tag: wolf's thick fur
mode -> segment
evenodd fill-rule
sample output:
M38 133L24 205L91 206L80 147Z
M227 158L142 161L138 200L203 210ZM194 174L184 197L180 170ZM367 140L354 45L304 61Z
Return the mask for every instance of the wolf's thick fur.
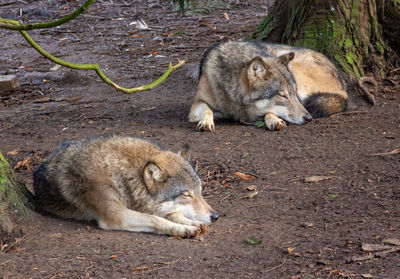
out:
M87 141L68 142L60 145L59 149L40 165L34 173L34 188L37 199L44 210L62 217L83 220L96 220L102 229L149 232L181 236L193 236L204 226L216 220L218 216L205 201L201 194L201 182L188 161L190 150L186 144L179 154L164 150L157 145L144 139L122 136L115 136Z
M189 115L189 121L198 123L198 128L214 131L214 115L238 120L253 121L263 118L269 130L280 130L285 128L286 122L298 124L302 124L314 117L328 116L343 111L346 106L347 98L346 85L335 66L323 55L310 49L293 47L282 45L257 42L242 42L232 41L215 45L207 51L202 60L200 67L200 78L197 93Z

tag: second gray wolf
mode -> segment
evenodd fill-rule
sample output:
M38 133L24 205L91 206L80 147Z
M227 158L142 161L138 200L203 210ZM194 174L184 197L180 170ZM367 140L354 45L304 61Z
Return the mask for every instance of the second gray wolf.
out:
M217 220L219 216L202 197L201 181L189 163L190 147L186 145L177 153L162 149L158 144L139 138L124 136L114 136L82 141L74 141L61 144L57 150L37 168L34 174L34 188L36 199L43 210L61 217L82 220L96 220L100 228L111 230L124 230L138 232L148 232L186 237L194 236L212 222Z
M189 114L189 121L198 123L198 129L215 131L214 117L219 117L252 122L263 119L268 129L273 130L281 130L286 127L286 123L302 124L316 117L330 116L335 113L342 112L346 107L348 97L346 89L346 83L330 60L320 53L310 49L270 43L238 41L231 41L215 45L206 52L201 62L198 90Z

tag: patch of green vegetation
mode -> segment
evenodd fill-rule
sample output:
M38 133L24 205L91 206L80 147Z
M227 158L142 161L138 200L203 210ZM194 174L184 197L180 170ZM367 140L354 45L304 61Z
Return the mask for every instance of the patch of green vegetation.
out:
M332 193L331 198L336 198L340 195L337 193L333 194Z
M380 42L376 42L375 45L375 47L379 54L383 55L385 51L384 47Z
M187 0L173 0L174 3L178 3L177 8L183 13L185 12L189 14L209 14L216 11L216 10L223 9L233 9L237 8L236 6L226 2L222 1L214 0L216 1L209 1Z
M255 121L255 126L258 128L267 128L265 121L257 121L256 123Z
M177 35L181 35L186 34L185 30L180 30L174 33L175 37Z
M7 208L12 209L12 211L20 216L24 216L28 215L28 211L25 205L21 200L16 190L12 186L18 187L20 186L15 178L14 174L10 168L8 163L4 157L0 151L0 212L0 216Z
M250 245L257 245L262 243L262 240L259 239L255 237L249 237L245 239L245 242Z
M245 152L242 156L243 159L249 158L253 158L254 157L251 153Z

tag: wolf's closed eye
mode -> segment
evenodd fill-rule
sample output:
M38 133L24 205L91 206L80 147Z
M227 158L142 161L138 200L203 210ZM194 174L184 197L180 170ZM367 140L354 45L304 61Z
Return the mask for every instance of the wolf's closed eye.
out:
M191 196L189 192L187 191L185 191L180 194L180 195L184 197L191 198Z

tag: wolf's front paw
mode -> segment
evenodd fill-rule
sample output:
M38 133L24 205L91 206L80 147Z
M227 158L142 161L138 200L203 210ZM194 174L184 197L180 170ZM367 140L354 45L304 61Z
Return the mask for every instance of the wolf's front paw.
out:
M198 227L192 226L182 225L183 229L181 234L178 235L185 238L189 238L197 236L202 230Z
M196 221L192 220L190 225L200 228L201 231L205 230L203 229L207 227L207 225L202 222L198 221Z
M279 131L284 130L287 126L284 120L280 119L278 119L271 125L272 126L268 128L271 130L275 130Z
M277 130L281 131L282 129L283 131L286 127L286 125L285 121L279 118L275 115L271 113L267 113L269 114L266 114L264 120L268 129L272 131Z
M196 129L200 131L209 131L213 132L215 131L215 127L214 122L211 118L211 120L202 120L198 122L197 127Z

